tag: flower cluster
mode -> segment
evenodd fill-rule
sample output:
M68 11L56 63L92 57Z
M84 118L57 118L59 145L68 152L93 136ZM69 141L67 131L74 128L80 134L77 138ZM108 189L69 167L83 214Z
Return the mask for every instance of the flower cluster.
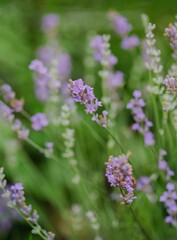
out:
M157 200L156 197L156 196L153 191L152 180L156 179L156 175L154 173L153 175L149 177L145 176L140 177L137 181L136 185L136 189L140 191L144 191L146 195L150 202L155 202Z
M14 221L16 221L20 220L20 218L16 211L14 209L10 209L7 205L7 203L5 199L1 197L2 193L1 189L0 192L0 220L1 218L0 223L0 233L9 231L10 230L12 226Z
M131 35L131 36L124 37L121 44L122 48L126 50L135 48L137 46L141 43L140 42L139 38L135 35Z
M136 89L133 93L134 98L130 100L130 101L127 105L127 109L131 109L134 119L137 122L132 125L132 130L138 131L138 132L144 136L144 141L147 146L151 146L155 143L153 134L150 130L149 132L149 128L153 126L152 122L149 121L146 116L142 108L146 105L143 99L141 99L141 92L137 90Z
M132 25L128 22L127 18L124 17L120 15L115 12L110 12L109 17L111 21L111 23L113 27L117 34L123 36L128 34L132 29Z
M167 211L169 215L165 218L165 222L171 224L176 227L177 227L176 214L177 216L177 206L176 202L177 198L177 193L173 190L175 189L175 185L173 183L169 183L166 185L166 189L169 191L165 191L160 198L160 202L164 202L164 205L167 210Z
M165 150L161 149L160 150L159 158L158 162L159 160L158 164L158 168L163 171L166 171L167 176L166 177L167 180L170 180L171 176L174 176L174 172L171 170L170 169L168 166L167 162L163 159L165 155L166 157L167 153Z
M134 199L136 199L133 192L134 190L135 184L135 180L132 175L132 170L133 170L132 166L128 163L128 160L130 155L129 153L126 155L121 155L117 157L113 157L111 156L109 157L109 161L105 163L107 167L105 176L108 178L108 182L112 185L111 186L120 188L122 193L121 192L120 197L122 201L121 203L124 204L131 204Z
M162 66L160 63L160 56L161 52L155 48L156 38L155 40L154 35L152 31L155 29L156 25L151 23L149 23L146 30L146 53L148 57L147 60L146 65L147 69L152 70L154 73L159 74L162 70L163 67Z
M110 36L109 35L105 35L101 36L102 35L97 35L91 40L90 45L94 50L95 50L94 55L95 60L100 62L104 65L108 67L110 67L116 64L118 60L112 53L111 55L109 40L110 40Z
M43 17L42 22L42 29L46 36L47 41L46 45L39 48L37 52L38 59L33 60L29 66L30 69L34 71L35 92L38 100L42 102L52 101L57 96L59 91L63 95L64 99L68 97L69 93L66 94L67 84L66 80L68 79L71 69L71 59L69 55L63 51L58 43L57 35L58 31L57 28L59 24L60 20L58 15L54 14L48 14Z
M128 22L127 18L126 18L115 12L110 12L109 17L112 26L116 33L123 38L121 44L122 48L128 50L133 49L139 45L140 43L140 42L139 38L135 35L128 36L128 35L132 29L132 25Z
M177 23L174 24L174 25L170 23L168 28L165 29L165 33L164 34L168 39L170 43L170 45L174 52L172 55L175 60L177 59Z
M24 188L22 184L23 183L17 183L11 186L9 190L6 185L7 183L6 178L5 180L4 169L2 168L0 168L0 188L2 189L3 193L1 196L5 199L7 200L7 205L12 208L17 210L17 211L32 227L33 228L32 233L37 234L38 234L41 236L43 236L43 239L48 240L53 240L55 236L53 233L49 232L48 233L44 230L41 227L38 222L39 216L36 210L32 211L32 206L26 204L24 193Z
M111 122L113 126L113 120L116 116L122 105L119 94L117 90L118 88L122 87L123 83L124 75L121 71L114 71L113 69L113 65L116 64L116 61L112 62L113 59L115 59L113 54L111 53L109 39L110 41L110 36L108 35L102 35L104 36L97 35L92 39L90 44L92 48L94 48L95 52L95 56L98 60L97 55L100 56L100 52L102 57L100 63L102 68L99 72L99 75L102 81L102 90L104 94L103 93L102 102L108 107L109 104L109 116L110 116L112 121ZM99 115L94 116L92 120L94 120L101 123L103 120L106 124L108 123L106 118L107 112L108 111L104 111L102 115L104 117L100 119L99 120ZM113 63L115 64L111 64L111 62Z
M53 142L46 142L45 145L46 149L44 150L44 154L46 157L50 157L53 152L53 148L54 144Z
M163 84L166 86L166 90L170 92L171 94L176 95L177 91L177 78L173 77L171 77L168 75L167 75L164 81L163 80Z
M0 87L0 95L3 97L4 101L8 102L12 108L13 110L13 111L17 112L21 112L23 109L24 104L24 100L23 99L19 100L15 98L15 93L12 89L10 85L6 84L5 84Z
M40 130L44 127L48 126L49 122L45 114L43 113L38 113L36 114L31 117L32 127L35 131L39 131Z
M85 105L86 111L86 112L90 114L94 114L98 109L98 107L102 106L102 102L97 99L94 94L93 89L89 85L85 84L84 83L82 79L79 79L74 81L70 80L69 81L68 87L73 97L75 102L79 102L84 105ZM96 121L104 127L110 122L105 119L105 118L107 114L106 112L102 112L103 115L97 115L91 120Z
M46 33L48 33L52 31L59 26L60 20L59 16L57 14L53 14L53 13L51 14L47 14L43 16L42 21L42 27L41 25L42 30Z
M28 137L29 133L29 129L28 129L24 126L22 124L20 120L16 118L15 119L14 110L1 101L0 102L0 120L3 121L8 122L10 124L13 131L17 132L18 137L21 139L26 139Z
M29 69L34 71L35 75L34 74L35 86L35 90L37 98L41 101L46 101L48 97L49 93L49 88L48 84L49 84L50 75L48 71L48 70L41 61L36 59L31 62L29 66Z

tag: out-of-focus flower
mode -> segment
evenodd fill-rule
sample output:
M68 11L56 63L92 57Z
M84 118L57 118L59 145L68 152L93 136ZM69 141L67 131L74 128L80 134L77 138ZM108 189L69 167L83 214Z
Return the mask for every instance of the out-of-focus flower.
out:
M169 183L166 185L166 189L169 191L165 191L160 198L160 202L164 202L164 205L168 212L169 216L166 217L165 220L166 223L169 223L176 227L177 225L176 219L177 211L177 206L176 202L177 198L177 193L173 190L175 189L175 185L173 183Z
M141 97L141 92L137 90L136 89L133 93L134 99L131 99L129 103L127 105L127 109L131 109L134 119L137 122L132 125L132 130L137 131L144 136L144 141L147 146L151 146L155 143L153 134L150 130L149 132L149 128L153 126L152 122L151 122L147 119L145 114L142 108L146 105L143 99L139 98Z
M95 60L100 62L104 65L108 67L111 67L117 63L118 61L117 57L112 54L111 53L109 47L110 49L110 45L109 43L110 37L109 35L105 35L101 36L102 35L97 35L91 40L90 45L94 50L95 50L94 55Z
M123 36L128 34L132 29L132 25L128 22L127 18L124 17L120 15L115 12L110 12L109 15L110 20L112 25L114 29L117 34Z
M42 19L42 30L45 32L49 32L53 30L59 26L60 20L59 16L57 14L53 14L54 13L50 14L46 14Z
M168 166L167 162L162 158L167 155L167 152L165 150L161 149L160 148L159 160L158 164L158 168L163 171L166 171L167 174L166 179L169 180L170 180L171 176L174 176L174 172L171 170L170 169Z
M14 118L13 110L1 101L0 102L0 119L1 121L5 121L9 123L12 123L12 121Z
M43 113L38 113L36 114L31 117L32 127L35 131L39 131L40 130L44 127L48 126L49 122L45 114Z
M131 35L133 36L125 37L124 37L121 44L122 48L127 50L129 49L133 49L139 45L140 44L140 40L139 39L136 35Z
M170 45L174 52L174 54L172 55L174 59L177 59L177 26L176 28L177 23L174 24L174 25L170 23L168 28L165 29L165 34L164 34L168 39L170 43Z

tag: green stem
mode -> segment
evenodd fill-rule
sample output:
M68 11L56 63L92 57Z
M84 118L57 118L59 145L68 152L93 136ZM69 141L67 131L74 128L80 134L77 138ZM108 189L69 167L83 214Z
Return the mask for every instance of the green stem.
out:
M121 153L125 152L124 151L124 149L121 143L120 144L120 140L113 135L111 131L107 128L105 128L105 129L109 135L110 135L120 148L121 149Z
M139 220L136 215L134 211L130 205L130 210L134 218L138 225L145 237L149 240L151 240L151 239L144 228ZM124 197L124 193L122 189L120 188L121 193Z

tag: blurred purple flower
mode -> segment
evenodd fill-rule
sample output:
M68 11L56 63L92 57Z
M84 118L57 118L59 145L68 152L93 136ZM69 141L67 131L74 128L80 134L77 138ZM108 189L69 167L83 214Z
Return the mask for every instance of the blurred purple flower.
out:
M31 117L32 127L35 131L39 131L40 130L44 127L48 126L49 122L45 114L43 113L38 113L36 114Z

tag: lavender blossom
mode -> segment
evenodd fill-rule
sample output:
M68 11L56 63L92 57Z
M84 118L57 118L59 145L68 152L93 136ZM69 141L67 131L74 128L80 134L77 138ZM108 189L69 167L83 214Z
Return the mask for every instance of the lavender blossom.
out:
M62 53L58 55L57 58L57 66L56 66L59 76L60 79L62 80L66 80L68 78L71 71L71 58L69 54L65 53Z
M21 139L26 140L28 137L30 132L29 129L28 129L24 126L22 126L20 130L17 131L17 135L19 139Z
M15 92L13 92L11 86L7 84L5 84L0 87L0 95L2 95L4 100L9 103L10 103L10 105L15 112L21 112L23 109L24 104L24 100L23 99L19 100L15 98Z
M175 94L177 93L177 78L171 77L170 77L167 75L164 81L163 80L163 84L166 86L166 90L170 92L170 93L174 95Z
M90 45L90 46L95 50L94 55L95 60L102 63L103 65L108 67L109 68L116 64L118 61L118 59L112 54L111 53L109 47L110 49L110 45L109 43L110 37L109 35L105 35L101 36L102 35L97 35L91 40Z
M108 88L117 88L121 86L123 82L124 75L121 71L117 71L114 73L110 73L107 78L107 84Z
M53 30L59 26L60 20L58 15L56 14L47 14L43 17L42 22L42 30L47 33Z
M5 84L1 86L0 89L0 93L3 97L6 102L9 102L15 98L15 92L13 92L11 86L7 84Z
M13 209L17 210L18 214L20 211L20 215L22 215L30 225L33 228L32 233L37 234L39 234L43 239L48 240L53 240L55 236L56 235L50 232L48 234L46 231L42 229L38 222L39 216L36 210L32 211L32 206L26 204L26 200L24 194L24 188L22 184L23 183L17 183L11 186L9 190L6 185L7 181L6 181L3 168L0 168L0 190L1 188L3 192L4 193L0 195L7 201L7 206L12 208Z
M108 182L110 183L112 187L117 187L121 189L122 190L122 194L120 194L120 198L122 199L122 204L131 204L134 199L136 199L136 197L134 197L134 193L133 193L135 185L135 181L133 177L132 176L132 170L133 170L132 166L128 163L128 159L130 155L129 153L126 155L121 155L117 157L113 157L111 156L109 157L109 161L105 163L107 167L105 176L108 178Z
M173 226L177 227L176 214L177 216L177 206L176 202L177 198L177 193L174 191L175 187L173 183L169 183L166 185L166 189L169 191L165 191L160 198L160 202L164 202L164 205L167 210L167 211L169 215L165 218L165 222L168 223L172 224Z
M127 35L132 29L132 25L128 22L127 18L124 17L120 15L115 12L111 12L109 15L110 20L113 27L116 33L121 36Z
M36 114L31 117L32 127L35 131L39 131L40 130L44 127L48 126L49 122L45 114L43 113L38 113Z
M144 136L144 141L147 146L151 146L155 144L153 133L149 131L149 128L153 126L152 122L151 122L147 119L145 114L142 108L146 105L143 99L139 98L141 97L141 92L137 90L136 89L133 93L134 99L131 99L129 103L127 105L127 109L131 109L132 111L133 117L136 122L132 126L132 130L137 131L142 135Z
M53 148L54 144L53 142L46 142L45 144L46 150L45 148L44 153L46 157L50 157L53 152Z
M14 118L13 110L1 101L0 102L0 120L3 121L10 123L12 123L12 121Z
M170 169L168 166L167 162L163 159L165 155L166 157L167 153L165 150L161 149L160 148L159 160L158 164L158 168L163 171L166 171L166 175L167 173L166 178L168 180L170 180L171 176L174 176L174 172L171 170Z
M129 37L124 37L121 44L122 48L128 50L133 49L139 45L140 44L140 40L139 39L136 35L133 35Z
M174 54L172 55L175 60L177 59L177 30L176 23L174 24L176 25L174 25L170 23L168 28L165 29L165 34L164 34L168 39L170 43L170 45L174 52Z
M68 87L73 97L75 102L79 102L84 105L85 105L86 111L86 112L90 114L94 114L98 109L98 107L102 106L102 102L98 100L95 96L92 88L86 84L85 85L82 79L79 79L74 81L70 80L69 81ZM104 128L108 122L105 118L107 114L106 110L105 113L103 110L103 116L101 115L99 116L100 120L100 121L97 121L98 117L98 115L96 115L97 117L93 117L92 120L95 121L96 121L102 125L101 122L100 122L102 118L103 122Z

